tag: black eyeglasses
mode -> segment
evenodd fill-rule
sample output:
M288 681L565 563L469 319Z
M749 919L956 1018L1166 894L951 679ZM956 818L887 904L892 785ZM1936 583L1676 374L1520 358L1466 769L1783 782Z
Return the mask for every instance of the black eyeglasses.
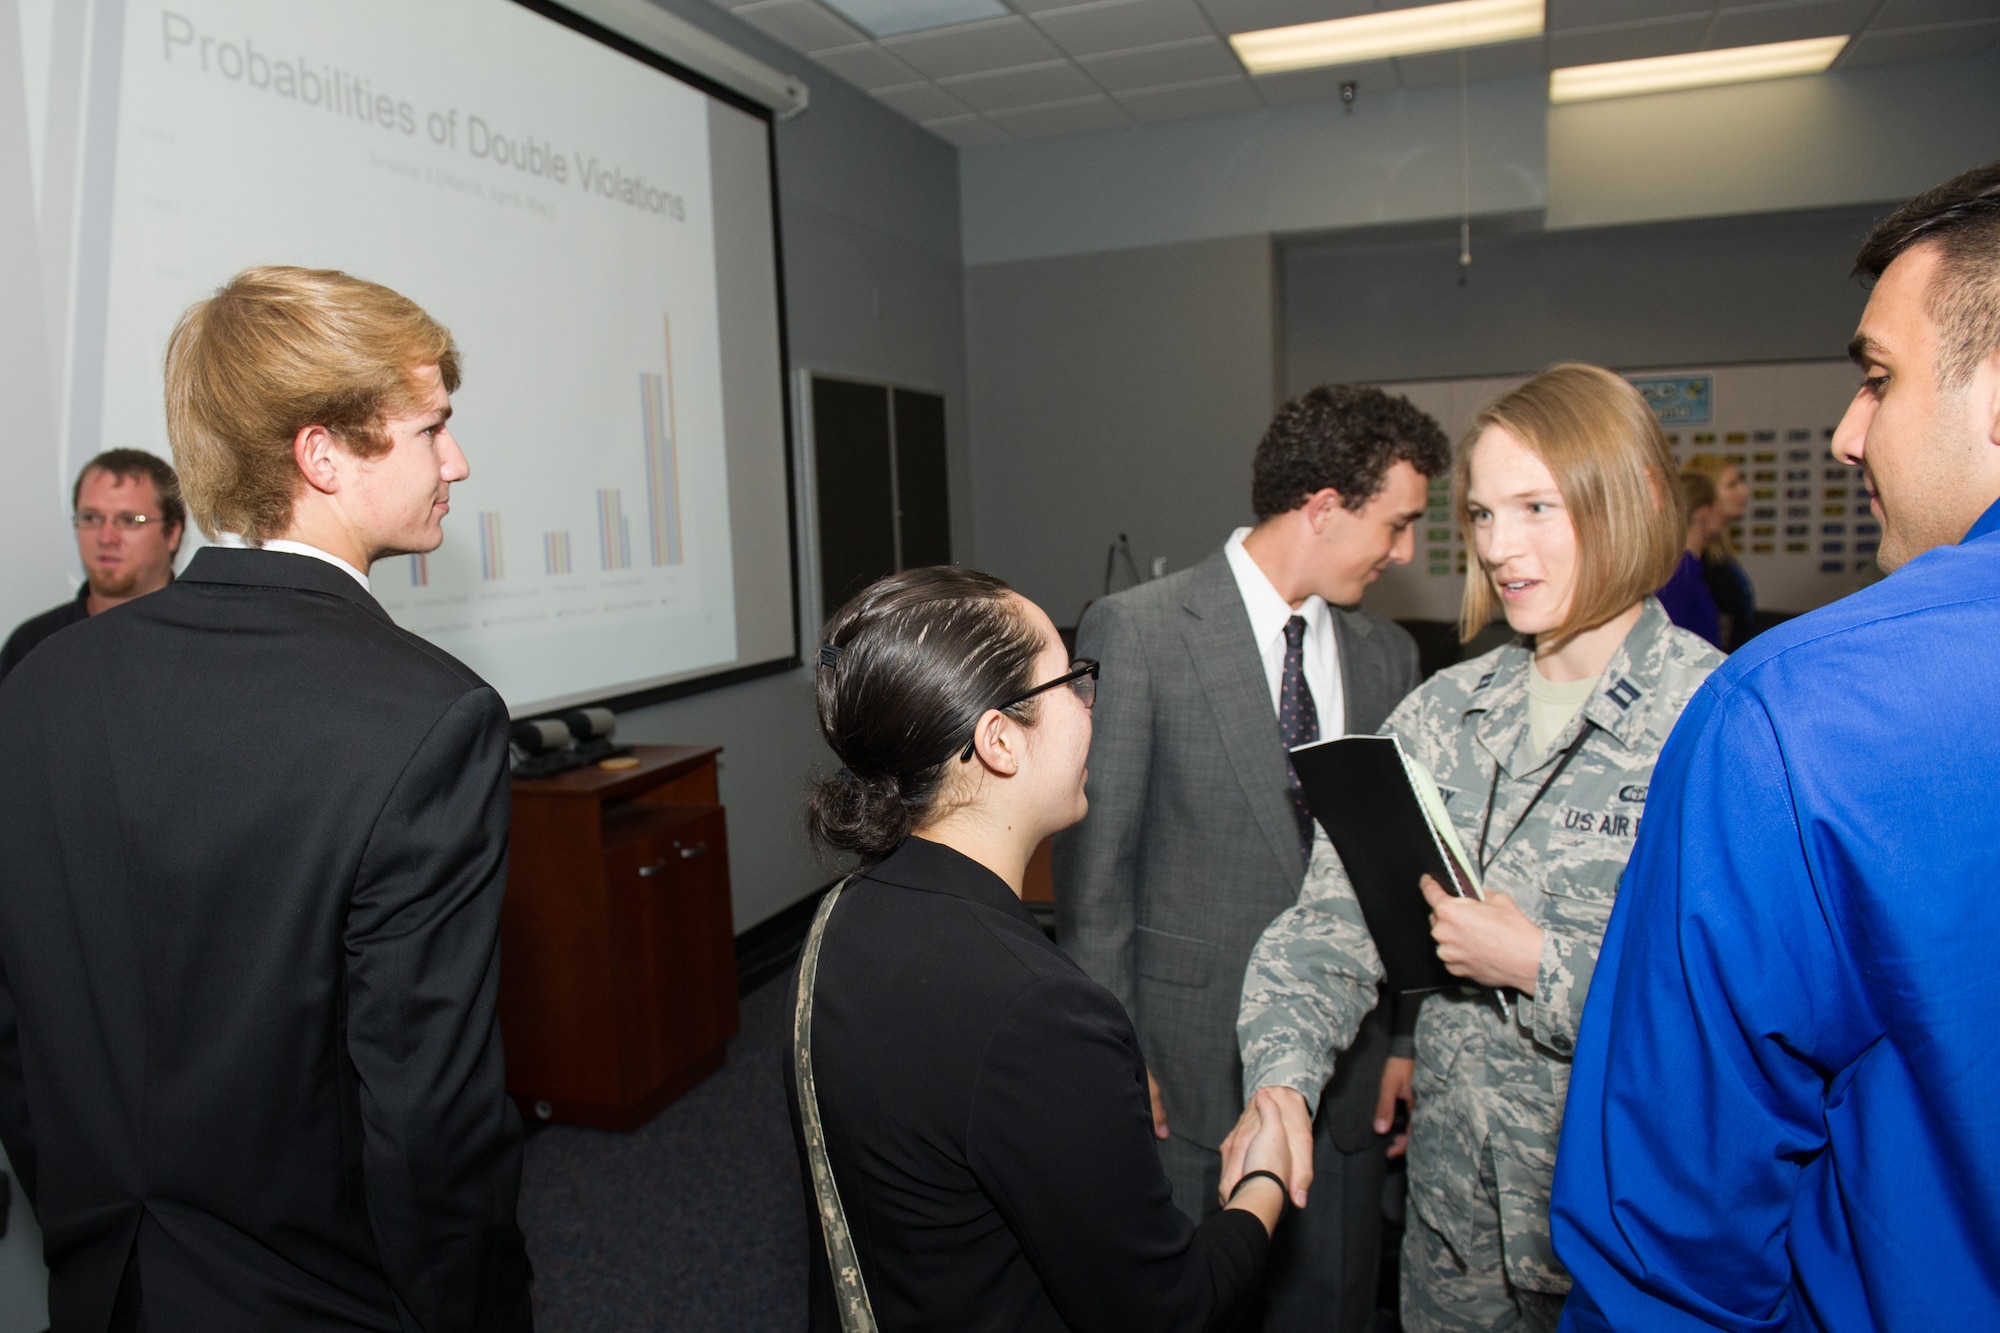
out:
M1087 709L1094 706L1100 663L1091 659L1076 659L1067 673L994 705L990 711L1005 711L1037 695L1067 684ZM973 755L976 743L976 733L974 738L969 740L959 756L961 762L969 761Z

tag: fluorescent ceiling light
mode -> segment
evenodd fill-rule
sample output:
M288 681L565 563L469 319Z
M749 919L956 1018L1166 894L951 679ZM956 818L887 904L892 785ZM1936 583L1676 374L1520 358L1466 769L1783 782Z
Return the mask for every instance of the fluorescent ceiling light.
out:
M1703 86L1770 79L1825 72L1850 39L1845 35L1557 69L1551 73L1549 95L1552 104L1636 95Z
M1448 2L1232 35L1228 40L1252 75L1344 64L1536 37L1544 30L1544 0L1455 0Z
M826 0L829 6L877 38L961 24L1005 15L1011 12L1000 0Z

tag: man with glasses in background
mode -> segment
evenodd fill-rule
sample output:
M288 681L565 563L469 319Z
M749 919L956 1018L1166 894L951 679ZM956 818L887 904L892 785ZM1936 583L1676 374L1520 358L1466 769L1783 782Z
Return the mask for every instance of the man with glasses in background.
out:
M0 680L10 673L28 653L54 633L109 609L168 586L184 532L185 511L175 470L163 459L140 449L114 449L95 456L82 470L73 486L73 524L86 582L74 598L17 626L0 651Z

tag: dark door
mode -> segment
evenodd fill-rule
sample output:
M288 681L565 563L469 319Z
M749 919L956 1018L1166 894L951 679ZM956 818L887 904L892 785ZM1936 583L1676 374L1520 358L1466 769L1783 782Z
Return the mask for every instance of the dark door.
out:
M893 466L888 394L884 387L816 377L812 381L813 421L818 507L822 616L830 616L854 594L877 578L896 569L896 534L893 510Z
M814 376L812 398L818 505L822 616L829 616L868 583L898 569L951 562L948 474L946 459L945 400L937 394Z
M900 567L905 568L951 563L951 549L945 427L945 401L942 396L897 388L893 390L894 450L896 464Z

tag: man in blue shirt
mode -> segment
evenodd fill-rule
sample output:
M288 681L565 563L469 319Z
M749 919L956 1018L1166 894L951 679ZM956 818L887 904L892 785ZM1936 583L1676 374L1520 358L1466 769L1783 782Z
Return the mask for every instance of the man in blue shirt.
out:
M1604 942L1575 1055L1552 1204L1555 1247L1576 1281L1562 1322L1565 1330L2000 1328L2000 971L2000 407L2000 162L1968 173L1906 205L1871 233L1856 266L1876 283L1850 351L1866 377L1834 439L1834 455L1862 466L1884 534L1878 560L1892 578L1754 640L1712 676L1684 714L1654 773L1648 813Z

